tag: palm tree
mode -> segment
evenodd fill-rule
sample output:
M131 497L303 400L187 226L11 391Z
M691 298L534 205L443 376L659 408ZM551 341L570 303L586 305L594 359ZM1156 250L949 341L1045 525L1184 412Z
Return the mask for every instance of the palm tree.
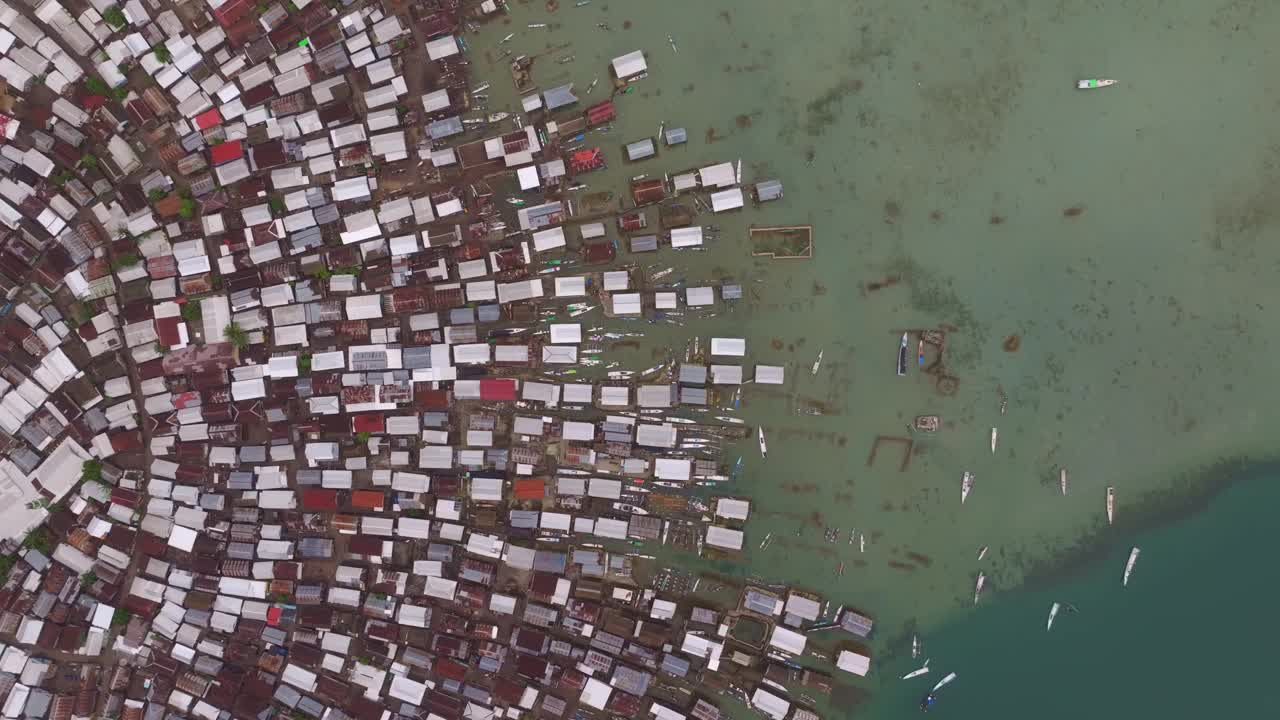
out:
M248 344L248 336L246 332L238 323L233 322L224 327L224 338L238 349L242 350L246 348Z

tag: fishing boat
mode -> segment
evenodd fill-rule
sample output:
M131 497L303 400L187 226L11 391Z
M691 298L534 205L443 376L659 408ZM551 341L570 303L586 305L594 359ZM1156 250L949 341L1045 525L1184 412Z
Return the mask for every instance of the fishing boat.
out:
M1109 525L1113 524L1114 519L1115 499L1115 489L1112 485L1106 488L1106 512L1108 524Z
M1046 631L1051 631L1052 626L1060 608L1060 603L1054 602L1051 607L1047 620Z
M905 377L907 364L908 344L908 334L904 332L901 337L898 353L897 366L897 375Z
M758 430L758 437L759 447L762 459L767 457L767 447L762 425Z
M1140 553L1140 548L1134 547L1130 552L1124 571L1122 586L1127 586L1130 577Z
M917 358L918 366L924 366L924 346L923 337L921 337L918 342L917 353Z
M597 76L588 87L586 93L589 94L592 92L597 85L599 81L599 77Z
M940 424L940 417L936 415L922 415L915 417L912 426L913 429L925 432L935 432L938 428Z
M962 481L962 504L964 504L973 487L974 481L974 475L970 472L966 471L963 476Z
M929 660L927 659L921 667L902 676L902 680L907 680L927 674L929 671Z
M979 551L977 556L977 560L980 561L984 558L987 553L989 549L989 546L983 546Z
M1118 81L1114 79L1106 79L1093 78L1078 80L1076 84L1077 89L1095 89L1107 87L1115 85Z
M998 438L998 429L994 427L991 428L990 443L990 448L992 453L994 454L997 448Z
M1060 468L1059 478L1061 493L1064 497L1067 495L1068 482L1068 476L1066 468Z
M913 659L917 658L919 653L919 645L918 636L913 635L912 642L911 655Z
M946 685L953 681L956 677L956 673L950 673L935 685L932 690L923 697L920 704L921 710L927 712L930 707L936 702L936 692Z
M510 117L510 113L506 112L498 112L494 113L490 113L488 116L488 122L498 122L506 119Z
M812 367L811 374L815 376L818 372L823 358L824 350L820 350L819 354Z
M772 533L768 533L759 545L759 549L765 549L770 542L772 537Z
M668 40L674 52L678 53L678 49L675 41L674 40L673 36L669 34L668 36Z
M865 553L865 534L859 533L859 549L860 553Z
M975 605L979 602L980 595L985 583L985 574L980 572L975 585L974 602Z

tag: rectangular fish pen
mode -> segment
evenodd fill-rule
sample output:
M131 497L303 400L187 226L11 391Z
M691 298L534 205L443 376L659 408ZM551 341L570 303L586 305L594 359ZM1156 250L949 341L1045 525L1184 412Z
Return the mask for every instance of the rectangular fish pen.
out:
M753 257L767 257L774 260L789 259L810 259L813 255L813 225L802 225L798 226L773 226L753 227L749 229Z

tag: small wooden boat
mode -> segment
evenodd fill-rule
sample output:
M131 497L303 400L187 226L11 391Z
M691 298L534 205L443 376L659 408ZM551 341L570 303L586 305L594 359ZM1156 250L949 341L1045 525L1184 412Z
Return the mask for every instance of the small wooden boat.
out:
M973 487L974 481L974 475L970 472L966 471L963 476L962 481L962 504L964 504Z
M1061 468L1059 474L1060 488L1063 496L1067 496L1068 480L1068 476L1066 468Z
M994 454L996 450L998 441L998 429L994 427L991 428L990 443L990 448L992 453Z
M758 429L758 439L759 447L762 459L767 456L767 447L762 425Z
M1122 586L1127 586L1130 577L1140 553L1140 548L1133 547L1129 556L1124 570Z
M915 417L912 425L913 429L925 432L936 432L940 425L940 417L936 415L923 415Z
M985 574L980 572L975 585L974 602L975 605L979 602L980 595L985 583Z
M1107 520L1109 525L1113 524L1114 519L1115 501L1115 489L1112 485L1106 488L1106 510Z
M908 344L908 335L905 331L901 337L897 361L897 376L905 376L907 366Z
M1089 79L1077 80L1076 89L1095 89L1107 87L1115 85L1118 81L1114 79L1106 79L1093 78Z
M819 354L812 367L811 374L812 375L816 376L818 372L823 358L824 350L820 350Z
M927 659L921 667L906 674L901 678L906 681L929 673L929 660Z
M917 354L917 360L918 366L924 366L924 341L922 336L918 341Z
M1051 607L1048 617L1046 631L1051 631L1052 626L1060 608L1060 603L1054 602Z

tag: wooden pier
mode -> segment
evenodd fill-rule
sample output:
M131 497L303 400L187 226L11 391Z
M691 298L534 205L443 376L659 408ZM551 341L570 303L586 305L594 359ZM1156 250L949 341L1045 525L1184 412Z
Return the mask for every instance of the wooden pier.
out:
M751 227L749 233L752 249L752 257L765 257L776 260L799 259L810 259L813 255L813 225L799 225L797 226L773 226Z

